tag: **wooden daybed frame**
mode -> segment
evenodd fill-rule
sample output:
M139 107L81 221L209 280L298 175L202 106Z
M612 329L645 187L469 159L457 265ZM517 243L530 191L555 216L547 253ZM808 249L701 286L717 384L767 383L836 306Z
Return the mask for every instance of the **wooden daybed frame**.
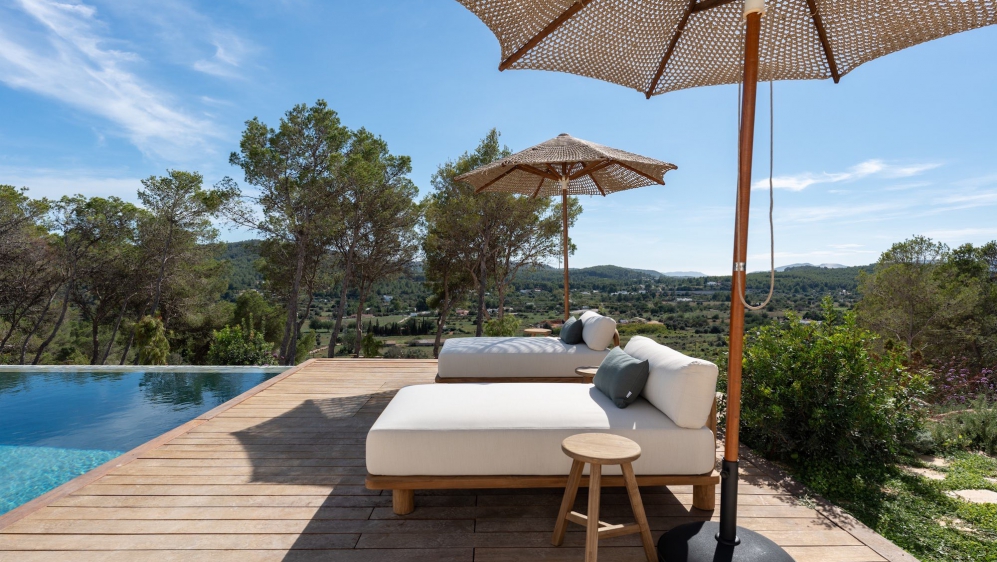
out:
M512 489L533 488L565 488L569 475L547 475L541 476L519 475L447 476L381 476L368 473L365 482L366 489L375 490L392 490L392 502L394 514L405 515L415 510L414 496L415 490L508 488ZM698 475L638 475L636 479L639 486L656 486L693 485L693 508L709 511L714 510L716 501L716 486L720 481L719 471L714 470L709 473ZM624 487L623 476L604 476L600 477L602 487ZM716 397L707 424L716 439L717 433L717 409L718 401ZM583 476L579 486L588 487L588 476Z
M435 382L444 384L451 383L576 383L587 384L592 382L592 375L580 375L572 377L458 377L451 377L441 378L438 373L435 378ZM614 331L613 340L613 347L620 347L620 336L618 331Z

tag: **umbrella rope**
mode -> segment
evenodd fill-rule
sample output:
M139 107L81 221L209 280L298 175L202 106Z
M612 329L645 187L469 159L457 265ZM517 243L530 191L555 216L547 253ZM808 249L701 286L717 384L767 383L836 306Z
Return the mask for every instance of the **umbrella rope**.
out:
M770 151L769 166L769 215L770 237L770 289L764 302L757 306L753 306L747 303L745 298L746 284L742 291L738 291L738 296L742 304L746 309L754 311L761 310L771 302L774 292L775 277L774 254L774 222L773 218L774 204L774 183L773 179L774 169L774 81L770 79L770 140L769 147ZM741 106L742 86L738 87L738 123L740 131L741 119Z

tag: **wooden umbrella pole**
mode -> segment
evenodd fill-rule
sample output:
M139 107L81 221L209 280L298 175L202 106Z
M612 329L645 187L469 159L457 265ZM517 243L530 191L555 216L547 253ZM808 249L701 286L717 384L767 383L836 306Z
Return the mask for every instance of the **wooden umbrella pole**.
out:
M569 275L568 256L569 252L568 239L568 183L567 179L561 179L562 205L563 241L564 263L564 320L567 320L570 316L569 287Z
M756 12L747 14L747 28L745 42L741 126L739 140L739 164L733 261L728 366L726 429L721 506L720 539L731 542L736 540L737 485L737 463L739 456L739 433L744 332L744 307L741 299L746 283L746 265L756 98L758 75L761 14Z

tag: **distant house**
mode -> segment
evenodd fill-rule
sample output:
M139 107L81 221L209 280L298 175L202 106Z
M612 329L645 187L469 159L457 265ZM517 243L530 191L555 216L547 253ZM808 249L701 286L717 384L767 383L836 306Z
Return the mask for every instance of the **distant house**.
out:
M457 316L461 317L465 317L469 315L469 310L465 309L456 309L455 312Z
M718 282L714 281L709 281L705 284L708 286L719 286L720 284Z
M692 302L693 298L681 297L679 298L675 298L676 302Z
M383 298L384 302L390 302L393 300L393 296L391 295L382 295L382 300Z
M530 292L530 290L528 289L521 289L520 288L519 293L524 294L529 294Z

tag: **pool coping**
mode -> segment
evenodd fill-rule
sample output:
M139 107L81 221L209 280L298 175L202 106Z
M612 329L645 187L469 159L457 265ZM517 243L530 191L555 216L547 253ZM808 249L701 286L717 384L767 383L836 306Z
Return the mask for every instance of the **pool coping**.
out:
M225 411L294 374L319 359L313 358L290 368L220 405L173 429L168 431L101 465L0 516L0 531L55 501L73 493L105 476L111 471L135 460L147 451L154 449L204 423Z
M282 372L287 369L280 366L247 366L163 365L151 366L119 365L0 365L0 373L63 372L165 372L200 373L204 372L215 373L244 373L271 372L275 371Z

